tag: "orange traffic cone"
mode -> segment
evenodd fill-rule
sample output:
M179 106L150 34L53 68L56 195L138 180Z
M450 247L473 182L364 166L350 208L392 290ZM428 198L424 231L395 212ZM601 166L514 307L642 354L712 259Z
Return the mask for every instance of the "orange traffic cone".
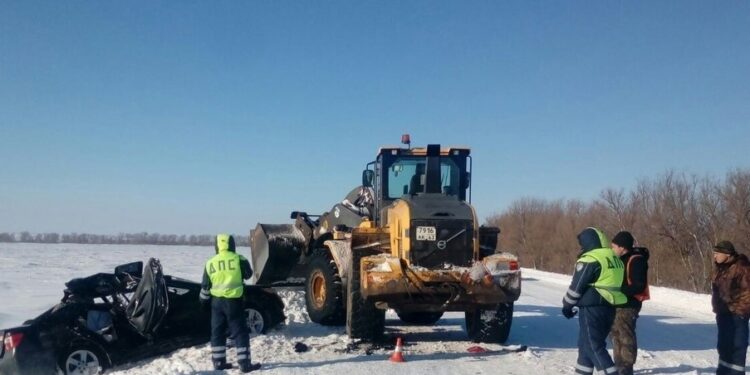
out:
M402 348L402 338L398 336L397 340L396 345L394 352L390 358L389 360L392 362L406 362L404 358L403 359Z

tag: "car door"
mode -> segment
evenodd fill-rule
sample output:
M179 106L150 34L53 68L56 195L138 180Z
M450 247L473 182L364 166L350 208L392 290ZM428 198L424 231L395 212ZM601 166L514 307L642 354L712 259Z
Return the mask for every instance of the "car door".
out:
M158 260L151 258L144 268L142 277L133 295L126 308L126 315L128 320L138 333L147 338L152 339L154 335L162 323L169 310L169 301L167 289L161 265Z

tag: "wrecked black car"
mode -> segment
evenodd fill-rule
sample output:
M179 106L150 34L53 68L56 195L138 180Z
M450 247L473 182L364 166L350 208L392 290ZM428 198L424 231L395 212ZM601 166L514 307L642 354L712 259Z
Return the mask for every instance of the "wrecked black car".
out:
M150 259L144 269L142 261L118 266L113 273L100 273L84 278L74 279L68 282L61 302L34 319L25 322L22 326L0 331L4 343L0 347L0 375L18 374L30 375L43 374L97 374L109 367L167 353L179 349L209 342L210 336L210 311L203 309L199 301L200 284L164 274L158 260ZM285 321L283 301L272 290L254 286L246 286L244 295L248 324L251 334L263 333Z

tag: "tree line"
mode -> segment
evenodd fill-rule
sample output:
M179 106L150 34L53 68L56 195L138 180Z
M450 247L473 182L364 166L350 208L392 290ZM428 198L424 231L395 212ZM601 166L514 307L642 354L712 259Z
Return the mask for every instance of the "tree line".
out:
M702 177L669 171L655 178L639 180L634 188L629 190L608 188L602 191L599 197L590 201L572 200L552 200L525 198L512 202L506 210L488 218L489 224L502 228L498 247L519 254L521 266L559 273L571 273L579 250L576 236L585 227L594 226L604 230L610 239L619 231L628 230L635 236L638 245L650 249L649 280L651 284L705 293L710 291L711 275L713 267L712 249L719 240L731 240L739 252L750 255L750 169L738 169L728 172L724 178Z
M112 235L102 234L76 233L58 234L60 233L32 233L24 231L19 233L10 233L8 232L0 233L0 243L12 243L16 242L29 243L40 243L51 244L60 243L83 244L122 244L145 245L176 245L199 246L213 246L215 236L206 234L198 235L186 235L166 234L142 232L138 233L121 233ZM249 246L248 237L234 235L237 246Z

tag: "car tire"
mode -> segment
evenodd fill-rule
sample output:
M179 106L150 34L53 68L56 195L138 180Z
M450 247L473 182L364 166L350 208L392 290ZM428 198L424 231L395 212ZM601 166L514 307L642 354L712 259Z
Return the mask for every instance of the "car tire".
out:
M58 358L58 365L63 375L90 375L99 374L111 366L108 355L95 345L89 344L78 344L72 346L63 352Z
M257 335L264 334L267 332L270 322L270 318L267 311L254 304L250 303L245 306L244 313L247 324L248 330L249 335Z

